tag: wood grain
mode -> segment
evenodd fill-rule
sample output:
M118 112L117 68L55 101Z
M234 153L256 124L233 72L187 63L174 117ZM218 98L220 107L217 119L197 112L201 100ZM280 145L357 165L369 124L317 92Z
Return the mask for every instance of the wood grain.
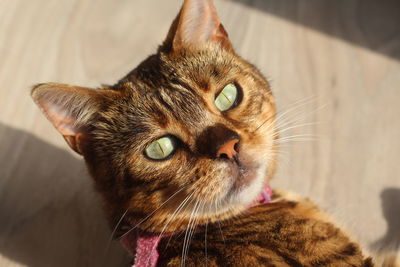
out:
M239 54L253 62L270 78L281 112L289 111L284 118L289 121L288 127L306 123L316 123L285 132L285 136L309 134L316 140L285 144L280 169L273 186L291 190L310 197L326 208L367 247L374 249L384 246L398 246L400 237L400 138L400 104L399 19L390 12L385 13L370 1L340 1L327 7L323 0L303 1L238 1L221 1L216 2L221 17ZM128 72L155 49L163 39L172 20L178 11L180 1L137 0L133 1L89 0L0 0L0 262L0 266L126 266L130 259L115 242L107 249L109 231L81 159L71 153L62 139L40 113L29 97L30 86L40 82L55 81L90 86L114 82ZM398 8L399 4L392 2L390 10Z

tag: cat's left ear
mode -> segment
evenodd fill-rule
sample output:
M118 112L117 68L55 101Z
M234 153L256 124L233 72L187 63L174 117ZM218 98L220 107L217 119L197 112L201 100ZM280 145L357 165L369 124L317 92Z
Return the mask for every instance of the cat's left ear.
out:
M182 48L197 46L207 43L215 43L221 45L225 50L233 51L233 48L227 33L220 20L212 0L185 0L183 5L178 15L174 21L170 29L166 40L162 48L172 51Z
M93 89L54 83L38 84L33 88L31 94L35 102L57 130L61 133L70 147L79 154L83 155L88 143L87 134L87 130L91 125L95 116L112 98L117 93L112 90L95 90Z

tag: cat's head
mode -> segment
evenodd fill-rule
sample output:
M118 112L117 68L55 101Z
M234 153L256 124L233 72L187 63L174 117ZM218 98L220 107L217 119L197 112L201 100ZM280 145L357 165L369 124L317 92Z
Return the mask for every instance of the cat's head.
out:
M64 137L70 147L84 157L97 189L103 196L110 223L114 226L121 217L128 223L150 231L173 230L185 227L190 217L196 218L198 222L231 217L245 210L260 194L274 171L276 150L275 107L268 82L256 68L235 54L231 43L217 15L211 0L186 0L180 12L174 21L165 41L156 54L151 56L115 85L98 89L92 89L52 83L37 85L32 92L33 98L47 117Z

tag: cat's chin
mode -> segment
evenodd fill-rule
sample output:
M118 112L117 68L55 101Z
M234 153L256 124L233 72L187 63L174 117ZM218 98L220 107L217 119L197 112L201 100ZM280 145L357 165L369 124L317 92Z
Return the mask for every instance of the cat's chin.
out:
M215 220L225 219L236 215L249 208L258 198L265 188L266 184L266 179L265 175L267 167L266 164L262 164L255 167L253 164L253 167L235 166L230 165L229 168L236 169L234 177L231 177L230 187L224 195L218 202L218 209L210 213L204 213L203 215L212 219Z
M236 178L232 182L230 190L226 193L224 197L219 200L218 209L211 212L204 211L200 213L197 219L200 222L204 220L206 222L214 222L228 219L238 215L252 207L256 201L264 191L267 182L265 175L267 167L266 165L260 165L259 167L253 168L244 168L240 169L240 172Z
M246 168L241 170L239 175L234 181L231 188L226 196L225 201L227 206L234 206L241 205L245 207L249 206L254 202L264 189L266 182L265 176L266 168L266 164L253 168Z

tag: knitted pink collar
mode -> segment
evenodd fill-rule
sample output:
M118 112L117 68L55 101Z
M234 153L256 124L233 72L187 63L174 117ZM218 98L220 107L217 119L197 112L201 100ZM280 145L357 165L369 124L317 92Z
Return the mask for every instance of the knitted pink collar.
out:
M168 233L160 235L153 233L149 233L136 229L138 230L132 231L121 238L120 241L122 245L131 255L135 257L134 267L156 267L158 259L159 256L157 248L161 238L167 237L172 235L174 233ZM260 195L257 200L252 206L260 204L267 203L271 201L272 193L271 189L269 185L267 185L264 191Z

